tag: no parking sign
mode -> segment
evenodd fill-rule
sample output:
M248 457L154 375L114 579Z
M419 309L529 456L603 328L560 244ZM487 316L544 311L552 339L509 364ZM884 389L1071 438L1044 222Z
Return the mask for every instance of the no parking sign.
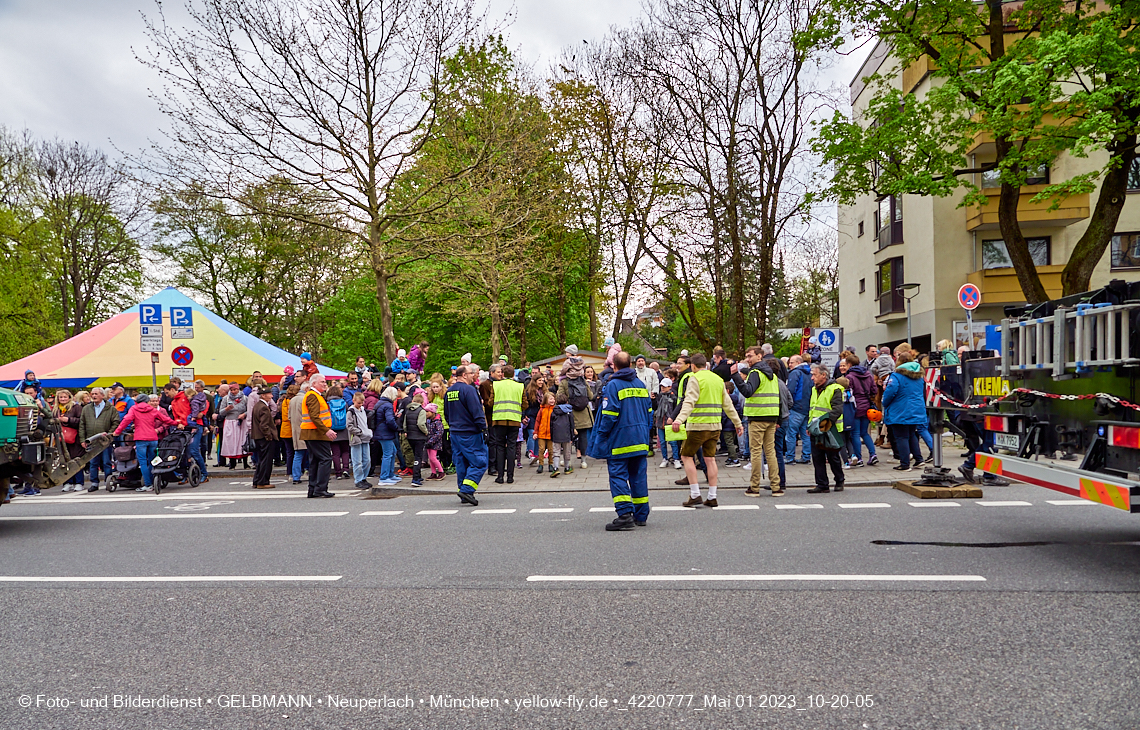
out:
M193 353L187 346L180 346L173 349L171 353L171 360L177 365L184 367L188 366L193 361Z

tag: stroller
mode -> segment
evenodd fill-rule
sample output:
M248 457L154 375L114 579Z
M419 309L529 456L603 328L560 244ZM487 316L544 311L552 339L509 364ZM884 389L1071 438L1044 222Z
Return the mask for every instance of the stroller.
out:
M197 487L201 481L201 471L198 465L189 455L189 448L193 434L184 430L175 430L162 438L157 445L157 454L152 464L152 476L154 493L157 494L170 483L180 481L183 474L191 487Z
M107 492L114 492L120 488L136 488L142 486L142 473L139 466L133 441L128 438L124 445L113 447L113 460L114 472L107 478L106 486Z

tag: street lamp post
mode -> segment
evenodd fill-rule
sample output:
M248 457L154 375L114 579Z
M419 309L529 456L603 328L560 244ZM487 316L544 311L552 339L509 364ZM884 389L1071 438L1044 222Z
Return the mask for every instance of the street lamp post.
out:
M913 348L912 331L911 306L911 300L918 295L920 287L919 283L906 283L898 285L897 289L906 300L907 330L907 341Z

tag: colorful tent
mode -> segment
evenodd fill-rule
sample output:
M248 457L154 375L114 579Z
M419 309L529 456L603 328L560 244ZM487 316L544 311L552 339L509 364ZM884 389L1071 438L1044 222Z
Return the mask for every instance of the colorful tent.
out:
M140 312L143 307L154 313L161 306L163 348L156 366L158 385L166 383L178 364L172 360L172 351L184 346L192 352L192 360L185 366L194 370L194 377L212 385L224 380L244 382L255 371L260 371L268 382L278 382L286 365L300 370L300 356L277 348L238 328L173 288L169 287L87 331L28 357L0 366L0 386L13 387L23 379L26 370L32 370L45 387L85 388L121 382L128 387L150 387L152 380L151 355L140 348ZM172 307L191 308L193 339L172 339L170 316ZM339 377L343 372L321 366L320 373Z

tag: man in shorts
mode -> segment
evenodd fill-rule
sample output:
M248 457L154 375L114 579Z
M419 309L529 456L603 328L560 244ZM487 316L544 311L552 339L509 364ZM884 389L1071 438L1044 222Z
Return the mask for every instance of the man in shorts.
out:
M718 506L716 495L717 490L718 472L715 454L720 435L722 413L730 418L738 436L743 435L743 426L725 386L725 381L711 371L706 369L707 359L701 352L691 356L693 373L685 379L682 408L671 426L676 433L684 423L687 431L687 436L681 447L681 454L691 493L691 498L682 504L686 507ZM694 456L703 451L707 468L708 498L702 501Z

